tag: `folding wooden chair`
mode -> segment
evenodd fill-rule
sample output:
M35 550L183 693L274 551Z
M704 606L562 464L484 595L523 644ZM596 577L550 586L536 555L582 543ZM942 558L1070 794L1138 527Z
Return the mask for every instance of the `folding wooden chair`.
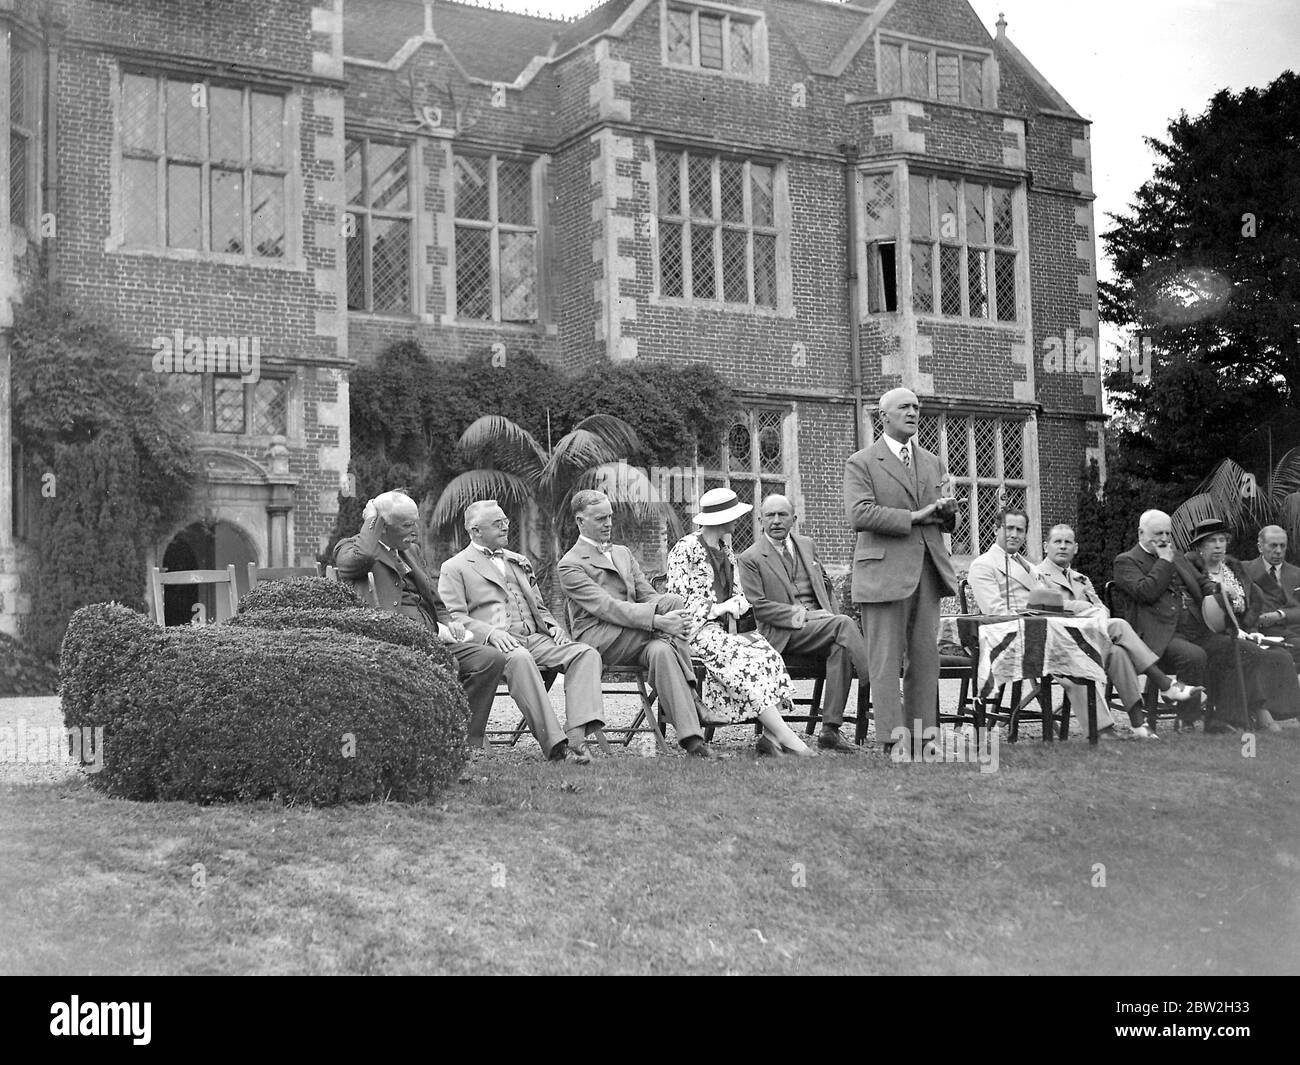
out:
M151 587L155 622L165 628L164 590L165 586L213 586L215 590L224 586L228 596L229 616L234 616L238 609L238 595L235 566L231 563L223 570L190 570L165 572L154 566L151 572Z
M373 572L367 572L367 593L369 601L369 605L377 609L381 606ZM346 580L338 576L337 568L332 565L326 565L324 576L328 579L336 580L342 583L355 587L354 582Z

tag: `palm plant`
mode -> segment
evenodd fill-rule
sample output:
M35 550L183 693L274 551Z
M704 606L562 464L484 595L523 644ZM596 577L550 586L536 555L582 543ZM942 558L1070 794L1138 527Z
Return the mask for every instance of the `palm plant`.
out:
M1293 448L1283 455L1264 484L1258 484L1256 478L1232 459L1223 459L1196 491L1172 515L1172 529L1176 544L1185 549L1188 545L1192 531L1198 522L1210 518L1220 518L1232 528L1236 541L1240 542L1264 525L1276 524L1285 529L1292 544L1300 543L1300 448Z
M562 536L573 528L569 506L574 493L585 488L604 488L603 472L611 463L620 462L620 470L638 472L620 461L634 458L642 449L636 430L616 416L597 414L585 418L552 446L543 446L532 434L512 420L500 415L481 416L465 429L456 446L461 458L475 467L455 476L444 488L432 511L432 524L445 534L459 528L464 509L475 500L495 498L504 509L532 514L534 553L539 558L538 576L544 591L550 592L556 565L568 545ZM632 492L631 499L610 497L617 513L640 522L664 517L675 530L680 523L669 504L654 500L648 492Z

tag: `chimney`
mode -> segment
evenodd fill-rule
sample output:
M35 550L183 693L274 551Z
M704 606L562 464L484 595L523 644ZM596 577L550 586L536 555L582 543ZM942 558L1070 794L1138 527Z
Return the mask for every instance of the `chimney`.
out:
M1007 25L1004 12L999 12L999 18L996 24L997 34L996 33L997 39L1001 40L1005 39L1005 32Z

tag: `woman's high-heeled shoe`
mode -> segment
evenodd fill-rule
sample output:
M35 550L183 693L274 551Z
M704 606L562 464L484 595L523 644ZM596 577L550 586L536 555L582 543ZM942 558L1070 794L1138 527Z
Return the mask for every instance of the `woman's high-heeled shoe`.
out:
M766 735L761 735L758 739L756 745L756 749L759 756L779 756L786 753L783 747L772 740Z
M805 758L818 757L819 753L815 748L806 745L801 748L791 748L781 747L783 753Z

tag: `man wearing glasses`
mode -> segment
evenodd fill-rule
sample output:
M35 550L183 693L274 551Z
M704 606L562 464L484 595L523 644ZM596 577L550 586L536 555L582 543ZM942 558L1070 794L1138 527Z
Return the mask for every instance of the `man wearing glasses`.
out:
M592 760L586 739L603 727L602 662L598 650L575 642L560 629L546 605L525 556L505 549L510 523L496 500L480 500L466 507L464 521L472 543L442 566L438 590L454 621L464 624L472 634L506 655L505 675L508 688L548 760L587 764ZM565 673L566 730L561 728L539 670L555 670Z

